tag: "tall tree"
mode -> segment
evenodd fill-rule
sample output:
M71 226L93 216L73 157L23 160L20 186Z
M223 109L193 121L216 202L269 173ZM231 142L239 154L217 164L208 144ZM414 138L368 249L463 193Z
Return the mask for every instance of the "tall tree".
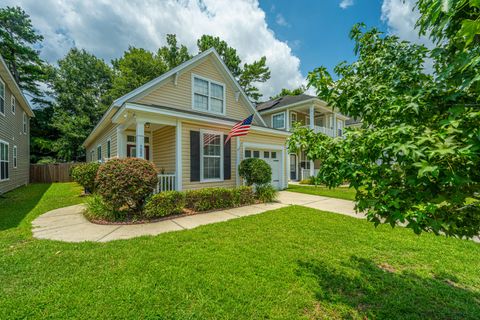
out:
M430 30L438 45L430 54L434 58L436 74L424 74L423 66L429 52L425 47L411 44L392 36L384 36L377 29L365 30L364 25L356 25L351 32L351 38L355 41L358 60L352 64L342 63L334 68L340 79L335 82L323 66L308 74L308 80L319 96L341 112L363 120L362 128L348 132L345 139L332 139L303 128L297 128L289 142L289 149L294 150L301 146L310 159L320 159L322 163L318 177L320 182L333 187L347 180L357 190L356 201L357 210L366 211L368 219L376 224L383 222L391 224L404 223L416 232L427 231L455 236L477 236L480 231L480 102L479 71L480 54L478 38L480 29L464 35L465 20L478 21L480 5L479 0L459 1L421 0L418 4L422 16L418 23L422 30ZM443 7L444 3L461 3L461 6Z
M113 99L115 99L135 89L149 81L159 76L169 70L168 64L177 61L178 57L168 57L169 61L167 62L163 60L163 58L149 51L142 48L129 47L128 49L121 58L113 60L112 62L114 73L113 85L110 94ZM177 53L183 54L181 48Z
M67 161L84 159L84 150L81 145L103 114L111 101L110 96L106 94L111 90L112 72L110 68L104 61L85 51L72 48L63 59L59 60L51 86L55 95L54 115L52 121L52 126L60 132L59 138L55 142L54 147L60 158Z
M266 65L266 56L262 57L258 60L250 64L245 63L242 68L241 64L242 62L235 49L231 47L223 40L218 37L214 37L210 35L202 35L202 37L197 40L197 45L200 52L207 50L212 47L214 47L235 78L238 80L240 85L249 97L255 101L258 101L261 96L259 89L254 85L257 83L262 83L267 81L271 75L269 69Z
M3 57L20 88L30 94L35 98L43 97L43 93L39 86L41 82L45 81L44 62L40 59L39 54L33 47L43 40L43 37L36 32L33 27L29 16L19 7L8 7L0 9L0 53Z
M188 51L188 48L184 45L177 46L177 39L175 34L167 34L166 39L167 45L160 48L157 53L157 56L161 58L164 62L169 70L192 58L192 57Z

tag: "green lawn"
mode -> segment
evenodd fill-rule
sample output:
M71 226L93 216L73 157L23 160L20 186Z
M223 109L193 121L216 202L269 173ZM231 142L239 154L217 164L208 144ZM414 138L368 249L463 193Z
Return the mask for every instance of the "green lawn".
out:
M329 188L322 186L300 185L289 184L288 189L286 190L290 191L302 193L307 194L323 196L342 199L349 200L354 200L356 192L353 188L342 187L329 189Z
M20 318L91 319L103 318L192 319L317 319L325 318L382 319L477 319L480 312L480 244L430 235L415 236L411 230L383 226L376 229L366 221L296 206L189 230L114 242L73 244L33 239L30 232L30 221L47 210L81 202L80 188L72 184L33 185L8 194L0 202L0 319Z

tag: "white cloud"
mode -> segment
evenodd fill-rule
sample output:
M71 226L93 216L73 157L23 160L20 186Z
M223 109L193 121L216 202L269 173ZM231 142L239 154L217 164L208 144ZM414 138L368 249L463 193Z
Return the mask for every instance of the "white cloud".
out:
M345 9L353 5L354 4L354 0L342 0L339 5L342 9Z
M432 43L427 37L417 35L419 31L415 29L415 24L420 15L417 9L415 9L415 0L384 0L381 9L381 18L383 22L387 23L390 33L397 35L400 39L409 41L415 43L422 44L430 48L434 47Z
M73 46L83 48L108 61L120 57L129 45L155 50L165 44L165 36L169 33L176 34L179 42L187 45L191 52L197 52L196 41L203 33L221 37L235 48L244 62L251 62L263 56L267 56L267 63L271 71L271 80L258 86L266 98L278 92L284 87L292 88L301 85L303 80L300 70L300 60L294 55L288 44L277 39L266 23L265 14L256 0L217 1L209 0L156 1L126 0L104 0L100 1L90 0L75 1L63 0L4 0L6 6L20 5L31 17L33 24L45 38L41 50L42 57L53 64Z

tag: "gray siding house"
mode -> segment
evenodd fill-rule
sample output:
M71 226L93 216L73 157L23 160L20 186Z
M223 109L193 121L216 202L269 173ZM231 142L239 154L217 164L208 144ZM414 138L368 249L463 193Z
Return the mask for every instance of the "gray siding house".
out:
M0 194L4 193L20 186L28 184L29 180L30 146L30 118L34 116L33 112L31 107L19 88L2 57L0 55Z

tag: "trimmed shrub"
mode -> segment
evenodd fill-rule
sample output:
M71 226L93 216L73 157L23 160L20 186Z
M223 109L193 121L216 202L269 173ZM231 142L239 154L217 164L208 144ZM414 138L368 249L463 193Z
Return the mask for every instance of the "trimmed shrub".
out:
M77 165L72 168L70 173L73 180L81 185L85 190L85 192L93 193L95 190L95 180L100 164L96 162L91 162L89 163L85 163Z
M114 211L106 204L101 196L96 193L87 199L86 204L86 210L84 214L88 220L96 220L115 221L119 218L118 213Z
M186 207L198 212L218 209L231 208L254 203L255 197L252 187L240 187L236 188L208 188L197 190L192 190L186 191Z
M278 195L278 191L270 184L266 184L262 185L256 186L255 194L257 199L262 202L266 203L275 201Z
M153 218L162 217L170 215L182 213L185 206L185 193L180 192L176 191L168 191L153 195L147 202L145 206L144 213L145 218Z
M149 161L137 158L126 158L124 159L114 159L110 160L101 166L97 173L96 182L97 186L96 190L103 198L103 199L114 211L125 210L133 214L141 214L147 197L151 195L158 182L157 172L154 165Z
M265 184L271 182L272 176L272 171L270 165L261 159L255 158L249 158L242 161L239 166L239 175L244 179L249 186L254 185L252 184L259 185Z

